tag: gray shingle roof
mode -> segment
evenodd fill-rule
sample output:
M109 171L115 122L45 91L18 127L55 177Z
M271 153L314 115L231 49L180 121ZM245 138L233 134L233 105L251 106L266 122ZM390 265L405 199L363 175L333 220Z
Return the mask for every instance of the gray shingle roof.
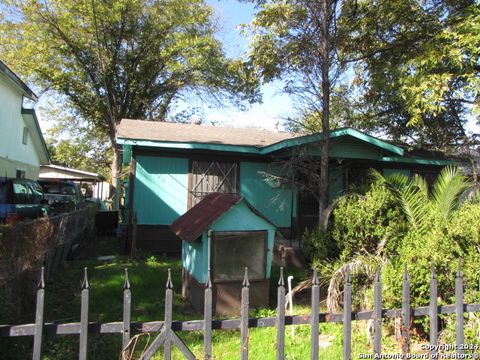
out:
M117 129L117 137L125 139L148 140L155 141L218 144L227 145L237 145L263 147L271 145L283 140L303 136L304 134L295 133L277 132L255 128L239 128L186 124L139 120L123 119Z

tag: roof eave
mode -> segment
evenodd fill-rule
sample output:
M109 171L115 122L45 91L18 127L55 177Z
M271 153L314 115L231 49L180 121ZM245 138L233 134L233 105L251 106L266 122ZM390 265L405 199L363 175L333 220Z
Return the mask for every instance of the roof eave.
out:
M344 128L331 131L330 134L330 140L344 136L349 136L365 142L394 154L402 156L404 155L404 149L386 142L351 128ZM261 154L267 154L290 147L307 144L320 141L322 140L324 135L321 133L316 134L311 134L281 141L261 149Z
M0 61L0 72L4 74L15 85L22 91L23 95L30 99L37 102L38 98L37 96L12 70L9 69L7 65Z
M70 168L58 165L52 164L48 164L44 165L41 165L41 167L46 168L50 168L56 170L60 170L73 173L79 175L83 175L88 176L93 178L94 177L98 178L98 180L106 180L106 179L103 175L96 173L86 171L77 169Z
M117 137L117 143L120 145L126 145L150 147L171 149L190 150L207 150L216 151L233 152L253 154L261 154L261 149L254 146L236 145L189 142L177 142L161 141L127 138Z
M445 159L430 159L420 158L398 157L394 156L392 157L383 157L381 161L383 162L402 163L422 165L441 166L458 165L462 162L453 160Z

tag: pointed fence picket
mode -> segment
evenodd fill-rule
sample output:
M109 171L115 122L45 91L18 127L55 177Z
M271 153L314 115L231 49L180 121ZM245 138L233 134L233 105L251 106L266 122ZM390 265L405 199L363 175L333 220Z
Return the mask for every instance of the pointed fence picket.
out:
M88 335L94 333L116 333L122 336L123 358L129 358L131 336L132 332L141 333L159 332L157 336L149 345L143 354L142 359L148 360L163 346L164 359L171 360L172 346L176 346L186 359L197 359L175 332L182 331L204 331L204 359L213 359L212 340L212 330L240 329L240 342L239 355L242 360L247 360L249 353L249 329L257 327L276 327L276 360L285 359L285 325L311 325L311 360L319 360L319 324L327 322L343 323L343 360L352 359L352 321L365 320L372 320L374 329L373 354L382 354L381 327L384 318L399 318L401 324L402 352L404 359L410 350L410 325L413 317L427 316L430 320L430 344L438 346L438 318L440 314L456 314L456 342L455 350L458 356L464 355L464 312L480 312L480 303L463 304L464 284L462 270L458 269L455 280L455 305L437 306L438 287L434 269L430 277L430 302L428 306L412 308L410 296L410 281L406 269L402 281L402 309L382 309L382 287L380 271L376 274L374 284L374 307L372 311L352 312L352 285L350 272L346 274L344 286L343 299L343 313L320 313L320 291L317 273L313 270L313 281L311 299L311 307L312 311L310 316L285 316L285 286L283 268L280 269L277 292L277 309L275 317L249 318L249 286L248 271L246 267L241 292L241 300L240 319L216 320L212 318L212 284L209 270L204 292L204 320L173 321L173 285L169 268L165 292L165 321L139 322L131 322L132 292L127 269L125 269L125 278L123 296L123 320L119 322L98 323L89 321L89 295L90 287L87 270L85 267L81 293L80 322L68 323L44 323L45 273L43 267L38 285L35 324L9 325L0 325L0 337L33 336L32 360L41 359L43 335L79 335L79 359L87 359L88 349ZM433 346L429 355L435 357L438 352Z

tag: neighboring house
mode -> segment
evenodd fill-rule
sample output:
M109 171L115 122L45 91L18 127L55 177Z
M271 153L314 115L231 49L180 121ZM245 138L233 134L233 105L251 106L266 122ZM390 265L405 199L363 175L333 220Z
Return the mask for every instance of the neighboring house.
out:
M307 134L282 133L250 128L233 128L134 120L124 119L118 127L117 142L123 149L123 162L129 164L131 172L126 202L127 209L137 213L137 246L155 251L170 252L180 252L180 240L169 230L169 225L209 193L216 192L239 194L288 236L301 234L305 227L310 227L318 220L318 207L312 194L300 193L276 182L266 181L263 173L273 172L272 162L279 158L288 158L297 147L308 146L311 154L319 154L319 143L323 134ZM437 174L444 165L451 164L449 160L407 156L402 148L350 128L333 130L330 134L330 173L329 194L331 200L341 194L351 185L365 178L369 168L376 168L387 175L396 172L408 174L419 173L429 176Z
M110 196L110 185L104 176L100 174L72 168L65 167L57 165L50 164L48 165L40 165L40 171L39 178L47 180L68 180L73 181L81 185L86 183L91 185L92 195L95 198L103 200L107 200Z
M16 74L11 71L4 63L0 61L0 176L23 178L37 179L40 171L40 165L44 165L49 163L49 158L45 143L41 132L34 109L27 109L23 108L24 97L36 102L37 97Z

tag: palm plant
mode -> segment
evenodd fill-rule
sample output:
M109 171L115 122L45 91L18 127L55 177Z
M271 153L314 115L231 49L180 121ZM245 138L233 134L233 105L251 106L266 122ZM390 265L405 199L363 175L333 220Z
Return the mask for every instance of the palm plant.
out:
M401 174L396 174L386 177L376 170L371 170L372 179L384 185L391 191L406 217L410 229L425 234L431 227L430 223L434 218L444 222L449 221L453 213L459 206L464 198L463 196L472 186L464 175L454 167L447 167L442 170L430 191L425 179L417 175L411 178ZM322 265L316 264L318 269L328 288L327 305L328 311L339 311L343 284L347 271L353 274L363 275L365 286L373 282L376 271L390 260L391 254L384 251L387 241L393 238L402 236L405 234L386 234L372 253L360 253L348 259L342 258L332 263Z
M457 168L448 166L442 170L434 183L430 192L426 180L420 176L416 175L411 178L402 174L394 174L386 178L381 173L376 170L371 170L371 174L374 180L384 183L393 193L400 205L409 223L414 229L422 231L428 229L431 217L439 217L445 221L449 220L454 210L458 208L463 198L462 195L473 186L462 173Z

